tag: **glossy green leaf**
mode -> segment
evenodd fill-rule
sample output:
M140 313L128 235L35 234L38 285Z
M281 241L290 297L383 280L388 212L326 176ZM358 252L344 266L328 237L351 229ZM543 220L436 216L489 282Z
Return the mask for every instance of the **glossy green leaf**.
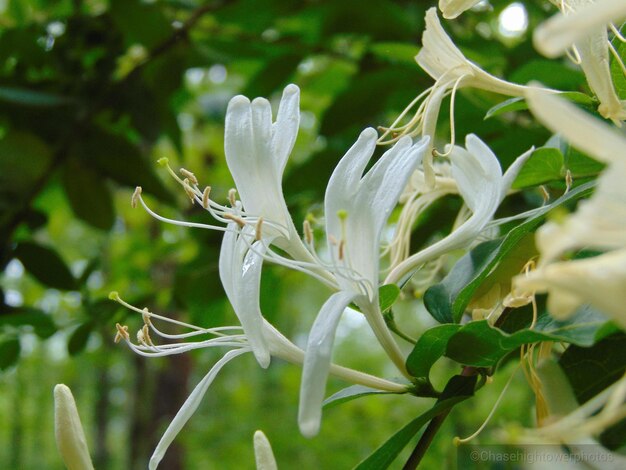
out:
M546 313L539 317L536 324L532 330L527 328L510 334L491 325L485 320L471 322L463 326L449 338L445 354L448 357L464 365L479 367L493 367L507 354L525 344L547 341L570 343L582 346L590 346L599 339L599 333L607 320L603 315L589 307L580 307L573 316L566 320L560 321L556 320ZM510 315L516 315L515 311Z
M515 97L506 100L494 106L488 110L484 118L485 120L505 113L510 112L528 109L528 107L523 97Z
M393 284L387 284L379 287L379 303L382 314L383 313L390 309L397 300L400 294L400 289L397 285Z
M9 339L0 340L0 370L4 370L14 365L19 360L21 348L20 343L18 338L11 338Z
M461 325L455 324L446 324L433 327L425 331L420 337L407 359L406 365L408 371L413 377L422 378L429 380L429 373L431 368L438 359L443 356L446 350L449 339L461 328Z
M77 159L70 159L65 166L62 179L65 192L74 213L81 219L94 227L104 230L109 230L113 225L115 218L115 212L111 192L99 174L83 164Z
M552 181L563 180L565 173L563 155L559 149L546 147L542 147L534 151L521 169L511 187L517 189L528 187L532 187Z
M360 385L353 385L341 390L324 400L323 404L323 408L326 409L334 407L361 397L372 395L391 394L391 392L387 392Z
M393 462L398 455L416 434L430 421L437 416L448 411L450 408L472 396L476 382L476 376L471 377L455 376L450 379L443 392L441 397L431 409L416 418L402 428L366 459L355 467L355 470L382 470L388 468Z
M76 281L65 263L56 251L51 248L40 245L33 242L19 242L14 251L14 256L23 264L25 269L44 285L61 290L72 290L77 288Z
M94 327L93 323L89 322L82 324L74 330L69 339L67 345L68 353L72 356L76 355L82 352L85 348L87 344Z
M590 194L594 183L590 182L582 185L569 192L552 203L543 207L532 216L511 230L505 237L481 243L458 261L448 275L439 283L429 288L424 295L424 302L427 309L435 319L441 323L458 322L477 289L500 261L517 249L521 240L541 223L550 210Z

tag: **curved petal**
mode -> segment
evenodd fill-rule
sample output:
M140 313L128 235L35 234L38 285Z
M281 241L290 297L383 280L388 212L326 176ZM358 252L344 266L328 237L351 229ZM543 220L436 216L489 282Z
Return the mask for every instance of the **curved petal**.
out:
M467 10L471 8L481 1L479 0L439 0L439 7L445 19L454 19Z
M354 293L342 291L334 294L326 301L319 313L311 329L308 340L303 367L300 396L298 420L301 433L307 437L312 437L318 434L321 420L322 406L331 359L336 330L341 316L345 309L356 296Z
M209 372L198 384L191 393L169 425L156 447L149 461L149 470L155 470L170 445L182 428L191 417L198 407L207 390L223 366L235 358L250 351L246 348L236 350L232 350L228 352L213 366Z

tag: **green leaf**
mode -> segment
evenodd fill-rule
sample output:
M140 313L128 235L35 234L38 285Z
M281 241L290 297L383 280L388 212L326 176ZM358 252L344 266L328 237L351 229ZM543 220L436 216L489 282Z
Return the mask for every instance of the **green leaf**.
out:
M14 255L24 266L27 271L40 282L50 287L62 290L73 290L77 288L76 281L69 269L55 250L32 242L19 242L14 251Z
M547 147L543 147L535 150L521 169L511 187L517 189L532 187L552 181L562 180L565 175L563 155L559 149Z
M415 435L430 421L437 416L445 412L457 404L472 396L476 382L477 377L454 376L450 380L442 393L441 397L431 409L414 419L395 434L373 453L362 462L355 467L355 470L382 470L388 468L398 455Z
M328 409L358 398L369 395L392 394L392 392L388 392L375 389L361 385L353 385L343 389L324 400L323 405L323 409Z
M559 363L569 380L579 403L584 403L599 393L620 378L626 370L626 334L622 332L610 336L589 347L585 347L578 345L572 345L561 356Z
M13 365L18 361L20 354L21 346L18 338L12 338L0 341L0 370L5 370Z
M8 326L16 328L27 326L31 326L36 334L41 338L48 338L57 331L56 326L50 315L47 314L37 309L31 308L19 308L6 313L0 314L0 328L6 327Z
M535 326L532 330L526 329L509 334L500 329L490 325L486 320L471 322L463 326L449 338L445 355L450 358L464 365L479 367L493 367L507 354L525 344L548 341L570 343L582 346L591 346L598 338L598 332L607 321L606 317L586 305L578 309L572 317L563 321L556 320L545 312L539 317ZM518 311L510 314L515 316Z
M419 52L420 48L413 44L408 43L386 42L377 42L369 46L369 51L375 56L393 64L404 64L412 67L416 66L415 57Z
M115 212L111 192L99 174L81 163L78 159L72 158L65 164L62 180L66 195L76 216L94 227L104 230L109 230L113 225L115 218Z
M94 326L92 322L88 322L82 324L73 332L68 341L67 347L69 355L72 356L77 355L85 349Z
M445 324L436 326L425 331L418 340L408 357L406 364L408 372L414 377L429 380L429 371L437 360L444 355L449 340L461 327L461 325L455 324Z
M0 101L3 101L16 104L23 106L42 107L54 107L66 105L72 103L71 99L56 94L23 88L0 86Z
M393 284L387 284L379 287L379 303L382 314L391 308L398 298L400 294L400 289L397 285Z
M442 282L430 287L424 295L424 302L427 309L435 319L441 323L447 323L458 322L475 293L487 277L502 260L518 249L523 238L534 230L543 220L548 212L557 207L590 194L595 182L589 182L575 188L552 203L541 208L534 215L511 230L505 237L481 243L458 261Z
M523 97L515 97L506 100L496 105L489 109L485 115L484 119L486 120L504 113L529 109Z
M611 57L611 63L610 67L612 80L619 98L623 100L626 99L626 77L618 61L613 57ZM622 63L626 63L626 43L622 43L616 36L612 41L621 59Z

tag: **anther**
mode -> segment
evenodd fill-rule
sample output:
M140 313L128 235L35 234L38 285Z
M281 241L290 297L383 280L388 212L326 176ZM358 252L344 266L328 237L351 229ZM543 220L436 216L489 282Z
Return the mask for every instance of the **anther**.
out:
M226 219L236 222L239 227L242 228L246 225L246 222L242 218L235 215L228 213L226 213L222 216Z
M310 245L312 244L313 240L313 232L309 220L304 220L303 225L303 229L306 243Z
M138 201L141 196L142 192L142 188L141 186L137 186L131 198L131 207L136 209Z
M541 185L539 186L543 200L544 205L547 204L550 199L550 196L545 186L543 185Z
M194 185L198 185L198 181L194 174L184 168L180 168L180 173L186 178Z
M264 218L260 217L257 222L255 229L255 239L256 241L260 241L262 238L262 231L263 219Z
M154 346L154 344L151 339L148 325L144 324L144 325L140 331L142 332L143 338L145 343L150 346Z
M565 179L566 185L566 189L565 193L567 193L569 192L571 188L573 183L573 179L571 171L568 169L566 172Z
M128 326L119 324L120 323L116 323L116 326L117 332L114 338L114 343L119 343L122 339L127 340L129 339Z
M185 178L183 181L183 187L187 195L190 199L192 203L192 205L195 201L195 194L189 183L190 183L189 179Z
M202 204L205 209L208 209L209 207L209 198L211 190L211 188L210 186L206 186L203 192L202 199Z
M236 189L233 188L229 190L228 194L228 198L230 203L233 208L236 206Z
M151 325L151 320L150 318L151 316L149 311L148 308L144 308L143 310L142 317L143 320L145 325Z
M338 251L338 256L339 260L343 260L344 256L344 254L345 240L342 239L339 244Z

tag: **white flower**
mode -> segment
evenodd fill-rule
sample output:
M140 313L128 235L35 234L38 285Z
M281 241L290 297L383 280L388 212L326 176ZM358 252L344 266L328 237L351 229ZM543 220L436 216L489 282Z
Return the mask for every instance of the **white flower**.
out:
M395 267L386 278L385 283L398 283L407 275L422 265L452 250L466 246L472 242L485 228L490 221L524 163L532 153L532 149L517 158L503 175L498 159L489 148L476 136L471 134L466 137L466 150L456 145L451 149L449 157L452 164L451 172L465 203L472 213L469 219L445 238L406 259Z
M254 446L256 466L257 470L277 470L277 464L269 441L266 436L261 430L256 430L253 440Z
M54 387L55 419L55 433L56 443L64 463L68 470L93 470L93 466L87 445L85 436L76 405L75 401L70 389L65 385L59 384Z
M522 290L549 294L547 308L554 317L561 318L569 316L580 306L585 303L590 304L616 321L622 328L626 328L626 314L624 310L626 303L626 249L620 249L590 258L550 263L526 274L515 277L515 286Z
M434 138L439 112L443 99L450 94L451 143L455 142L454 119L454 101L456 89L466 87L472 87L510 96L523 96L526 87L508 82L491 75L466 58L453 42L442 27L434 7L427 10L425 19L426 25L422 38L422 48L416 57L417 64L435 80L435 84L416 98L401 114L389 128L381 128L385 131L379 140L382 144L396 141L401 135L423 135L431 137L430 151L435 147ZM423 164L426 181L429 187L433 187L435 180L432 165L433 154L429 151L425 156ZM410 110L423 99L412 119L407 124L400 126L398 124ZM390 133L396 137L385 140Z
M453 19L458 17L459 15L473 7L482 0L439 0L439 8L441 11L444 18L449 19Z
M339 283L340 291L332 295L321 309L310 331L304 362L300 395L299 422L301 432L306 436L313 436L318 433L321 419L321 409L330 362L335 334L341 315L350 302L355 302L364 314L381 345L400 370L406 374L403 356L385 324L378 304L379 248L381 233L389 216L410 176L422 158L429 140L425 137L413 146L409 137L403 138L391 149L363 176L364 170L376 147L376 133L374 129L366 129L336 167L328 183L325 198L326 232L335 274Z
M570 44L573 48L575 62L579 63L585 75L590 88L598 98L600 102L598 110L602 116L613 121L616 125L621 126L621 122L626 118L626 111L615 90L612 80L610 68L609 55L609 49L621 66L622 70L626 73L626 69L619 55L609 41L606 23L590 27L585 24L585 17L580 17L576 13L586 14L588 5L596 6L593 0L581 0L557 1L553 0L561 9L565 15L571 15L575 17L574 24L567 25L568 28L579 28L586 31L585 35L579 36L577 40ZM545 30L540 29L535 38L535 43L541 51L546 41ZM551 52L550 46L550 38L547 39L548 52ZM613 27L617 35L621 38L619 32ZM582 21L583 24L575 24Z

